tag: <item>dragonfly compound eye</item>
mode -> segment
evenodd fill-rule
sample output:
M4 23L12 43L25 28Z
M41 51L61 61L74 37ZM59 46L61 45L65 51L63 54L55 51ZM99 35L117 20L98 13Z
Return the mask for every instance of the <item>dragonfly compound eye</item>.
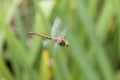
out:
M70 44L67 40L65 43L66 48L67 47L71 46L70 45Z

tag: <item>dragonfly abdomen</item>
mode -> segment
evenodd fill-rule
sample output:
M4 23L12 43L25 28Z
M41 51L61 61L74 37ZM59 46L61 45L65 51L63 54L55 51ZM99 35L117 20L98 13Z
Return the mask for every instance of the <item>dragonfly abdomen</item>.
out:
M52 39L52 38L43 34L38 34L34 32L29 32L29 34L31 34L43 37L43 38Z

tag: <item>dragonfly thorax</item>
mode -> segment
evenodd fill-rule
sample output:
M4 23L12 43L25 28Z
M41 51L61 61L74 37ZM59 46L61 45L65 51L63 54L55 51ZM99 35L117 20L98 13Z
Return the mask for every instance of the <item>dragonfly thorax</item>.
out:
M54 40L54 41L61 46L63 46L67 47L71 44L62 37L57 37L52 39Z

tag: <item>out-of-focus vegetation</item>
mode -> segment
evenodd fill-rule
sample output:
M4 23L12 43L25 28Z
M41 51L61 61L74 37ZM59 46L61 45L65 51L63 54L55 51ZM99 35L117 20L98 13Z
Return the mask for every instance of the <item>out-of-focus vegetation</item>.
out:
M0 80L120 80L120 0L0 0ZM42 44L44 39L40 37L27 34L29 31L33 31L39 33L50 35L51 31L52 25L56 16L60 17L62 21L62 28L68 28L65 38L67 40L71 43L70 47L63 47L59 46L57 50L57 54L54 54L54 43L49 44L45 49Z

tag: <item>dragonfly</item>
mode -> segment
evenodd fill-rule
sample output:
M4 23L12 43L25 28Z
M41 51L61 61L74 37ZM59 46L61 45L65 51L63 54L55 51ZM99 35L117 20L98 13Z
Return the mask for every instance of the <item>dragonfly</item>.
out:
M39 36L50 40L44 42L44 46L45 45L47 44L51 41L55 42L55 48L59 45L65 47L69 47L70 45L70 43L66 40L64 39L65 33L66 35L67 28L66 28L61 31L60 32L61 21L59 17L56 17L53 24L51 31L51 36L48 36L43 34L39 34L35 32L27 32L30 34Z

